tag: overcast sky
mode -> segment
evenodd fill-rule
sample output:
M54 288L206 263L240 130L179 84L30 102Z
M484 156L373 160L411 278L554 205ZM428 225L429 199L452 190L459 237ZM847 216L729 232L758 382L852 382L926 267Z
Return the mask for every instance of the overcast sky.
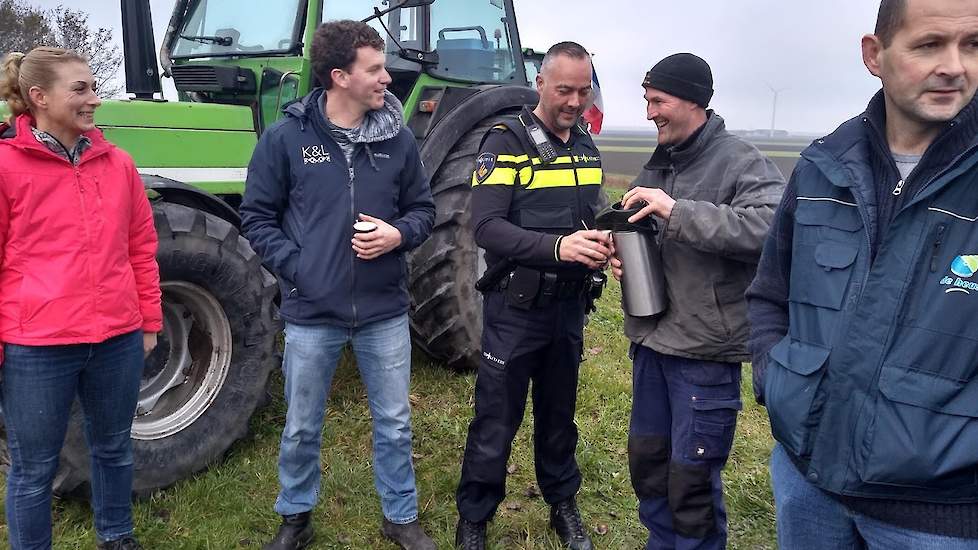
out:
M672 53L688 51L705 58L713 68L716 92L711 106L727 120L728 127L739 129L770 128L773 98L771 88L778 89L776 127L797 132L828 132L863 109L880 84L861 64L860 37L874 28L877 0L821 0L817 2L774 0L599 0L514 0L523 46L543 50L561 40L576 40L592 51L602 87L606 126L652 128L646 120L641 80L655 62ZM120 0L25 0L48 9L63 4L89 12L91 25L110 28L121 46ZM161 40L173 0L151 0L157 41ZM237 0L242 5L270 6L276 0ZM372 3L365 0L341 0L363 2L366 16Z

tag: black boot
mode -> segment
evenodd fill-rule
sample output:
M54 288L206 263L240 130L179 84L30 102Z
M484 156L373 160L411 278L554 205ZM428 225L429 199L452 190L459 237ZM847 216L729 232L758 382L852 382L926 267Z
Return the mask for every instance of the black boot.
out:
M97 546L98 550L143 550L143 548L133 536L126 536L110 541L100 542Z
M455 542L457 548L463 550L485 550L486 546L486 522L473 522L460 518L457 524Z
M432 539L422 529L418 520L405 524L396 524L391 522L385 517L382 522L382 527L381 531L384 536L398 544L403 550L436 550L436 546Z
M551 526L569 550L593 550L593 545L585 530L575 499L572 497L551 507L550 518Z
M300 550L306 548L312 541L314 537L314 532L310 518L310 511L296 514L283 516L283 520L275 537L269 542L263 546L263 550Z

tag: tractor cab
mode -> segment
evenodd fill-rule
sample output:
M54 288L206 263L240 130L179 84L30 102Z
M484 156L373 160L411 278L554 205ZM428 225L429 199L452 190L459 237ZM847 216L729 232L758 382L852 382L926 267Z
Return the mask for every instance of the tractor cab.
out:
M279 118L282 105L318 86L308 58L314 31L324 21L343 19L363 20L375 28L386 41L387 67L393 79L390 89L405 105L405 114L409 121L415 113L433 114L445 88L500 84L528 84L511 0L279 0L272 10L267 2L241 2L237 0L184 0L176 4L160 54L165 75L171 75L182 100L254 106L259 130ZM421 136L426 128L413 128Z

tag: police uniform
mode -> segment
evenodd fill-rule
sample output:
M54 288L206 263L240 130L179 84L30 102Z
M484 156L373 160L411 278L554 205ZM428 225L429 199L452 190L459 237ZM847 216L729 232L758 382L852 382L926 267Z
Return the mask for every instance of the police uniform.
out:
M506 469L513 439L523 418L529 385L533 381L534 449L537 481L545 501L552 505L576 495L582 479L574 456L578 435L574 419L578 373L583 347L583 330L592 271L581 264L559 261L558 252L561 237L594 226L594 217L602 203L600 154L587 132L579 126L572 128L567 143L557 138L525 107L518 118L492 128L483 140L472 181L472 223L477 244L486 251L487 273L505 264L504 276L484 292L482 353L475 389L475 416L469 428L457 498L460 517L473 523L490 520L505 495ZM535 124L544 130L557 152L556 158L546 163L530 140L525 126Z

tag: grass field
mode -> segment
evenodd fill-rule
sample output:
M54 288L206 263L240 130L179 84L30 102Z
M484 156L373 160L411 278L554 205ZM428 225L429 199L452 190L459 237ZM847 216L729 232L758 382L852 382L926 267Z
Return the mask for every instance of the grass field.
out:
M135 505L136 533L149 550L258 548L274 534L280 519L271 508L277 493L276 463L279 437L285 414L281 375L275 372L271 389L276 398L252 420L253 437L234 446L224 463ZM577 421L580 431L578 458L585 479L578 501L598 549L634 549L644 547L646 533L637 518L635 499L629 481L626 446L630 407L630 365L622 329L619 286L612 281L586 329L586 360L582 366ZM346 360L336 375L324 432L322 499L314 514L318 540L311 548L387 549L395 547L379 535L380 507L373 486L370 457L370 421L364 389L351 363ZM441 548L452 548L455 519L454 495L468 423L472 416L474 376L454 374L416 354L412 385L415 456L422 522ZM752 399L749 368L744 370L744 409L739 416L736 440L725 476L732 550L775 549L773 508L766 463L772 442L765 412ZM531 422L525 422L515 442L508 483L508 494L489 530L490 548L543 549L561 548L547 526L547 507L535 489L532 456ZM71 501L55 503L55 549L88 549L95 546L89 505ZM7 547L6 524L0 526L0 545Z

